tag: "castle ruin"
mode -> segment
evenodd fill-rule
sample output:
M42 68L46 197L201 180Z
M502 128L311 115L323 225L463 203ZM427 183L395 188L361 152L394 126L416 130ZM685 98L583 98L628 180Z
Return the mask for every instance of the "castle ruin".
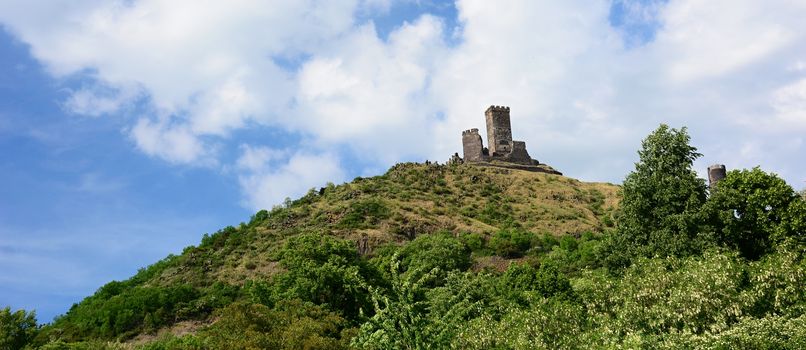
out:
M709 187L713 188L717 183L726 177L726 169L725 165L721 164L714 164L709 166L707 170L708 173Z
M541 165L538 161L531 158L527 151L525 142L521 141L513 141L510 117L510 108L503 106L490 106L485 112L488 148L483 147L482 139L477 128L466 130L462 132L463 158L463 162L489 162L497 160L509 163L532 166Z

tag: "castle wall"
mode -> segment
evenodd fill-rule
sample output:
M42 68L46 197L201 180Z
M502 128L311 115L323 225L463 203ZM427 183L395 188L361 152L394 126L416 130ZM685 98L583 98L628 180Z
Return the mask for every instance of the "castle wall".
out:
M711 187L715 186L718 182L726 177L726 169L725 165L719 164L715 164L708 167L708 172L709 186Z
M490 106L485 112L485 116L487 129L489 154L492 156L506 154L512 152L512 138L510 116L510 108L501 106Z
M462 133L463 153L463 161L480 161L484 160L483 150L482 139L478 132L478 129L473 129L467 130Z
M529 166L533 166L541 164L536 160L531 158L526 149L526 145L524 141L513 141L512 137L510 117L510 108L503 106L490 106L485 112L485 117L487 126L488 148L484 148L482 139L477 129L473 129L467 130L462 133L463 151L463 161L482 162L498 161Z
M521 141L513 141L512 145L512 152L506 156L506 160L515 163L529 165L533 164L533 160L527 152L525 142Z

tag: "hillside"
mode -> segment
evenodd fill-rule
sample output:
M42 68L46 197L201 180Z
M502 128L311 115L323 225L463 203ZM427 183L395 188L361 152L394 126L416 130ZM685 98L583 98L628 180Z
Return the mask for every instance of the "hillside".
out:
M198 247L188 247L181 256L171 259L171 265L150 279L148 283L161 284L221 281L238 285L249 279L272 274L277 269L272 253L283 244L285 238L305 232L315 232L361 242L361 254L370 254L377 247L387 243L403 243L423 234L445 231L457 235L472 233L481 234L486 238L503 228L516 226L537 234L580 235L584 232L600 232L613 222L610 217L618 202L618 186L602 183L586 183L560 176L522 171L465 165L450 166L407 163L394 166L384 175L368 178L357 178L351 182L312 190L303 197L267 211L258 212L248 224L226 229L204 238Z
M98 306L94 303L139 287L174 288L181 286L188 289L189 299L200 305L205 296L214 293L230 291L228 298L237 300L238 290L248 281L268 278L284 269L278 265L277 253L288 238L307 233L330 235L352 241L362 255L372 256L376 248L391 244L401 245L419 236L444 232L485 242L502 229L511 228L539 235L580 237L584 233L599 233L613 224L612 215L618 203L618 186L605 183L586 183L563 176L518 170L470 165L450 165L406 163L395 165L383 175L366 178L357 178L348 183L312 189L305 196L254 215L249 222L204 236L198 246L187 247L180 255L169 257L145 269L128 281L111 283L76 307L92 309ZM161 327L169 327L174 323L167 319L152 326L142 325L125 329L101 331L105 324L97 324L98 334L126 340L144 330L152 332ZM488 250L474 255L476 269L491 265L498 269L507 268L506 258L516 258L522 254L510 252L503 258L495 258L495 251ZM204 321L223 304L197 306L194 310L176 311L187 315L172 317L184 321ZM71 313L55 323L70 324ZM74 330L76 339L83 338L86 330Z
M662 125L643 141L636 169L626 176L623 186L581 182L560 175L470 164L398 164L382 175L312 190L303 197L255 214L248 222L204 236L199 244L141 270L129 280L109 282L52 323L37 330L32 313L0 311L7 339L45 349L444 349L601 349L624 348L669 349L803 349L806 343L806 201L778 176L758 169L731 170L707 186L691 167L698 155L686 132Z

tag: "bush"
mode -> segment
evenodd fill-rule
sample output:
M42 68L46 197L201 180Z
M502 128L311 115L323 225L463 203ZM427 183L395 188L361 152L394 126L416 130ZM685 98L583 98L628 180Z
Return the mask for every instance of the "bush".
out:
M361 313L370 309L368 292L365 287L368 280L374 279L376 274L365 260L360 259L353 242L317 233L309 233L290 238L279 253L279 263L288 271L274 277L270 283L255 281L250 284L249 290L255 301L271 306L283 300L297 299L326 307L352 320L356 320Z
M459 238L472 252L486 254L486 243L484 235L477 233L464 233L459 236Z
M458 270L463 271L469 268L472 264L471 251L463 242L446 232L424 235L418 237L405 246L401 251L400 255L402 262L401 266L405 271L420 274L429 272L434 269L438 269L443 272Z
M348 340L341 335L348 329L348 322L337 314L314 305L296 300L286 300L278 303L273 309L261 304L235 303L222 310L219 314L219 320L207 329L200 332L199 336L210 349L323 349L346 349Z
M213 309L223 306L235 299L239 294L238 288L219 283L208 288L198 289L188 285L156 286L131 286L126 282L112 282L99 289L95 294L74 305L67 314L56 319L53 324L44 328L42 333L51 334L57 333L63 340L72 341L91 338L106 339L126 338L140 332L155 330L181 320L206 317Z
M496 201L489 201L478 213L476 218L481 221L492 226L507 227L514 227L519 225L511 215L512 209L510 205L501 203Z
M21 349L27 345L36 335L38 329L34 311L28 312L22 309L11 313L11 307L6 307L0 311L0 349L8 349L12 350Z
M382 220L389 218L392 213L382 200L378 199L368 199L354 202L347 210L337 225L338 228L347 229L359 229L368 228L378 224Z
M533 245L536 240L536 236L532 232L516 229L505 229L494 234L490 241L489 246L499 256L510 258L515 258L523 256Z
M500 278L500 289L506 296L508 300L524 306L528 300L534 295L538 295L545 298L554 297L562 299L571 300L575 298L569 279L563 275L553 266L542 265L538 269L526 264L511 264Z

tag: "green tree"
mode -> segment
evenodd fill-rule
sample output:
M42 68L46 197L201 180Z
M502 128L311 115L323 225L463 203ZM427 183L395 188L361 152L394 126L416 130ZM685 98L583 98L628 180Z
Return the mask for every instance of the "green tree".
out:
M436 268L418 273L402 273L400 256L396 253L390 261L391 289L388 294L378 288L370 287L372 298L375 309L375 315L366 322L362 324L358 334L352 341L352 346L361 349L418 349L429 340L429 321L427 316L428 304L424 296L427 289L427 285L432 284L440 270Z
M508 300L521 305L526 305L531 295L538 295L546 298L555 297L561 299L574 300L573 290L567 277L561 274L554 266L548 265L542 265L537 269L527 264L511 264L505 272L501 275L500 282L500 292L504 294Z
M642 149L638 151L639 160L635 165L635 170L626 177L623 187L623 196L617 229L611 238L609 245L611 255L608 262L611 267L627 265L635 256L685 256L699 251L701 247L695 240L698 227L697 213L706 200L706 188L704 180L698 178L693 168L693 162L701 155L694 146L689 145L690 138L685 127L679 130L662 125L642 141Z
M402 269L411 274L422 274L427 273L435 269L439 269L438 278L434 281L440 283L448 272L456 270L463 271L471 267L472 263L471 251L464 242L445 232L435 234L419 236L401 249L400 253L401 265ZM389 267L387 265L384 270L388 271Z
M586 327L584 308L580 305L563 300L552 298L533 297L528 308L508 307L502 311L500 316L490 313L486 313L481 316L471 320L460 330L451 344L451 348L460 349L511 349L516 350L525 349L577 349L596 348L591 344L586 344L580 341L579 337Z
M536 238L534 234L528 231L520 229L505 229L497 232L490 240L490 246L495 252L499 256L510 258L515 258L523 256L532 246Z
M353 321L358 319L359 315L370 308L368 291L364 287L368 280L374 278L375 272L366 261L360 258L352 242L317 233L310 233L294 237L289 239L280 253L280 263L288 272L276 276L271 283L253 282L250 290L255 300L270 306L282 300L298 299L327 307L331 310L341 312L343 316Z
M713 191L704 210L711 219L715 232L715 239L726 246L736 249L746 258L756 259L772 250L776 244L789 237L800 239L806 234L806 212L803 200L785 181L774 174L766 173L757 167L750 170L731 170L725 179L721 180Z
M342 339L342 333L346 331L348 322L340 316L318 306L296 300L284 300L277 303L273 309L264 305L236 302L218 312L218 321L202 331L198 335L210 349L340 349L347 348L347 339Z
M12 312L10 307L6 307L0 311L0 349L7 349L12 350L21 349L27 345L34 337L38 329L34 311L28 312L22 309Z
M371 287L373 301L375 306L375 315L362 325L351 345L360 349L447 349L451 341L463 326L468 318L475 317L489 302L488 298L495 294L493 280L488 275L452 270L443 278L439 266L428 270L426 265L412 267L404 273L402 269L400 255L393 255L390 266L390 286L389 291ZM439 287L432 287L436 280L441 280Z

